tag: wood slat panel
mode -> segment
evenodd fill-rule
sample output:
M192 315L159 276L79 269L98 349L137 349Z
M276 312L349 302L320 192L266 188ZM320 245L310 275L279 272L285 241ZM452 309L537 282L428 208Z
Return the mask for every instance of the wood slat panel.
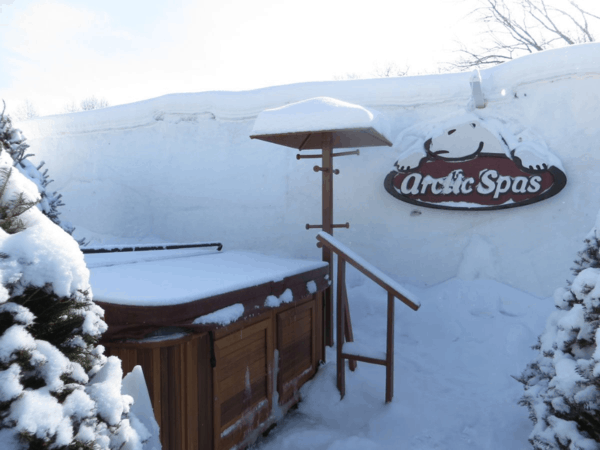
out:
M297 391L304 381L312 376L316 370L316 348L315 344L316 322L316 307L318 303L313 300L293 309L282 312L277 315L278 340L277 344L280 357L278 379L278 387L280 398L280 404L286 403L297 395Z
M245 348L254 341L263 339L263 334L260 332L266 328L264 327L260 327L253 329L251 333L245 333L244 336L239 332L234 333L234 336L228 336L215 342L215 351L218 352L219 358L222 358L230 354Z
M228 449L242 441L251 431L268 418L272 393L272 377L271 373L273 349L272 320L273 316L270 312L265 319L244 329L238 330L215 341L215 354L217 363L213 373L214 408L213 413L213 425L215 444L214 449ZM254 412L256 406L264 401L266 406ZM221 437L221 433L233 426L226 436ZM249 389L247 389L247 374L249 379Z
M253 334L259 330L267 328L269 325L268 320L264 320L245 328L239 330L215 341L215 347L220 348L227 347L240 340L249 338Z
M173 442L173 446L169 448L182 448L183 435L182 428L182 418L181 413L183 397L180 392L181 387L180 382L180 377L182 366L181 361L180 346L168 347L169 360L168 365L170 369L169 374L170 406L169 411L171 412L170 417L172 429L171 442Z
M225 379L220 381L217 393L222 402L224 401L236 393L244 390L246 385L246 375L249 371L249 383L251 384L267 375L266 358L263 357L261 360L257 361L251 365L246 367L241 367L233 374L225 373L228 375Z
M295 353L288 354L287 358L282 360L282 366L281 370L284 376L284 380L288 377L295 377L294 372L298 375L311 366L313 360L311 352L312 350L312 343L309 341L300 341L295 344L293 348L296 349Z
M160 356L160 348L151 348L151 358L152 362L151 367L153 389L152 390L151 397L156 420L161 430L161 436L163 435L162 426L162 403L161 388L162 384Z
M198 387L198 397L199 421L197 426L199 447L198 450L213 449L214 444L213 433L213 407L214 403L213 384L213 369L210 364L210 339L208 333L206 333L198 339L197 358L197 369L198 377L196 383Z
M199 419L198 387L198 364L197 360L198 354L198 338L184 344L185 348L185 353L184 360L186 361L185 382L185 392L183 392L187 400L185 413L186 429L187 449L192 450L199 450L199 438L197 430Z
M266 337L265 334L265 330L260 330L259 332L252 335L252 339L248 341L243 347L244 341L241 341L232 345L231 347L236 347L236 351L229 351L231 348L226 348L222 350L217 350L215 354L219 357L218 361L220 368L224 367L233 362L247 358L249 352L253 352L262 349L264 354L265 341Z
M162 347L157 350L159 350L159 362L158 366L160 371L160 391L161 413L161 433L162 437L161 442L163 448L172 448L171 435L171 428L169 409L169 398L170 396L168 380L169 382L168 347Z
M296 323L288 325L287 330L282 333L281 341L279 345L284 348L298 341L303 340L309 340L313 333L312 326L312 320L309 318L303 319L301 323Z
M311 309L313 309L306 306L300 308L296 308L290 311L286 311L288 314L281 313L281 318L280 322L285 328L288 325L295 323L304 319L310 318L311 314Z
M240 392L222 403L221 410L221 416L222 428L226 428L232 424L241 417L242 413L247 409L252 408L262 400L266 398L267 388L267 377L265 376L252 384L249 392L245 391Z
M265 345L264 340L259 348L249 349L246 355L242 349L241 353L237 359L231 359L223 361L219 360L219 368L220 372L225 373L229 372L234 371L242 364L251 364L265 357Z
M253 430L257 429L259 425L267 420L271 409L266 404L258 410L254 416L250 417L244 417L244 420L240 421L239 426L230 431L226 436L221 437L221 435L216 436L217 445L215 448L218 450L228 450L235 447L243 441L251 432Z

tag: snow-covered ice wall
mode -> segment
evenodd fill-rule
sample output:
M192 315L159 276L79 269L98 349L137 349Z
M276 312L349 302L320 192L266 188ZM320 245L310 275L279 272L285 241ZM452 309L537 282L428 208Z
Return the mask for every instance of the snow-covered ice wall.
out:
M46 117L18 124L27 137L36 161L45 161L66 204L62 216L81 229L117 241L156 238L172 242L220 240L229 249L244 249L297 257L320 258L313 230L305 231L305 223L320 224L321 175L312 170L315 160L295 160L295 150L248 138L255 119L260 111L313 97L328 96L384 112L391 124L393 137L417 123L441 118L465 108L471 98L470 73L410 77L307 83L242 92L210 92L169 95L137 103L80 113ZM479 113L516 122L538 134L562 162L568 179L566 188L551 199L527 206L497 211L451 211L428 209L400 202L386 192L382 184L398 157L398 149L380 147L361 150L361 155L334 159L341 173L335 177L334 220L339 223L351 222L350 230L336 230L336 237L397 279L428 285L456 276L493 278L537 295L548 295L565 280L571 263L600 206L600 44L588 44L530 55L481 72L487 107Z

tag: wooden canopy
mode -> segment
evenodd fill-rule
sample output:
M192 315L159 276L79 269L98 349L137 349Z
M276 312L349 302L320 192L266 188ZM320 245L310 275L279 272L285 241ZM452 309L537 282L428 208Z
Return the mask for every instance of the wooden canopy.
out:
M277 144L301 150L322 149L324 137L330 135L332 139L332 148L370 147L379 146L392 146L392 143L384 136L372 127L366 128L352 128L332 130L309 131L275 134L251 135L250 139L258 139Z

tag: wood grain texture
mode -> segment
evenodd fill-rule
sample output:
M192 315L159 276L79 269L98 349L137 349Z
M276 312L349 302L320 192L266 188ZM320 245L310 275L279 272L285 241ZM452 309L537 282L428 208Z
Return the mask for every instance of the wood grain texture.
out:
M271 314L268 314L266 319L222 337L214 342L217 363L213 371L214 410L213 423L215 449L229 449L231 443L244 440L261 422L263 416L265 421L270 412L272 383L270 375L272 364L272 328L273 324Z
M211 349L209 333L192 334L172 341L134 342L106 342L106 354L121 358L125 374L136 365L142 366L156 418L161 430L161 440L164 449L188 450L223 449L251 444L252 439L270 426L274 384L274 349L278 349L282 359L279 374L282 378L278 385L280 406L284 412L299 400L299 388L316 373L323 342L322 313L322 295L318 292L303 299L268 310L256 317L251 317L214 331L214 348L217 364L213 369L210 362Z

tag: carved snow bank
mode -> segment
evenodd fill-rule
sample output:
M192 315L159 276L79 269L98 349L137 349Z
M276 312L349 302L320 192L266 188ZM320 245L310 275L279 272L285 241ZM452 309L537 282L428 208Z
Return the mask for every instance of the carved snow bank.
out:
M322 131L339 130L351 128L372 128L390 140L390 127L388 121L381 113L353 104L327 97L317 97L261 112L258 116L250 135L255 136L259 135L293 133L311 131Z
M564 171L561 161L551 152L545 142L534 132L516 123L510 123L505 120L484 115L484 112L469 112L462 110L457 113L440 120L422 122L404 130L396 137L393 148L401 152L396 163L397 168L411 169L416 167L421 160L429 155L448 160L460 160L476 156L479 152L491 154L503 154L512 159L513 155L522 158L524 166L536 169L535 165L545 164L549 166L554 166ZM473 147L471 142L477 142L477 146Z

